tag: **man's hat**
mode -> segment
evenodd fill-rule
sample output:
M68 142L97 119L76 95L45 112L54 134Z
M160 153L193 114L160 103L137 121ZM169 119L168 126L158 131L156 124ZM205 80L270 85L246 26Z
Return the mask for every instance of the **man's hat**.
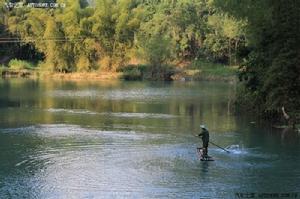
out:
M203 123L201 126L200 124L200 128L205 129L206 129L206 127Z

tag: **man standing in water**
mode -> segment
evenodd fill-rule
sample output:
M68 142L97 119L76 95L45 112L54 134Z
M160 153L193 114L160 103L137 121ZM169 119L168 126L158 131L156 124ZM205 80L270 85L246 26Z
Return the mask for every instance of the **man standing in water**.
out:
M209 132L205 126L206 125L200 125L200 127L202 130L202 132L197 136L202 137L203 147L203 157L208 157L208 150L209 136Z

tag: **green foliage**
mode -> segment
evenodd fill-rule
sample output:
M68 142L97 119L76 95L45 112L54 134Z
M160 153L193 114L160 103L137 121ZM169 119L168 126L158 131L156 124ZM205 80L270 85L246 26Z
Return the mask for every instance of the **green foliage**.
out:
M201 74L202 75L214 76L219 77L226 77L235 76L237 73L237 68L235 67L230 67L226 65L222 64L213 63L203 60L195 60L197 61L193 61L189 67L189 69L194 69L198 70Z
M166 64L171 60L171 51L172 47L171 46L171 42L169 38L165 36L161 36L157 34L157 35L152 36L151 38L145 37L140 37L139 46L139 53L142 58L150 65L151 76L153 77L163 73L165 69Z
M27 69L31 70L35 69L34 65L32 63L22 60L12 59L8 64L9 69L14 70L18 70Z
M9 69L6 67L6 66L1 64L0 67L0 75L4 74L2 73L5 72Z
M160 65L164 62L169 62L169 57L178 60L192 59L202 57L212 61L231 62L231 57L236 57L232 63L236 64L239 47L245 45L240 41L243 34L241 20L231 18L215 8L207 0L150 1L128 0L99 0L90 5L84 0L69 0L65 1L57 1L66 3L66 8L50 9L13 9L5 14L8 30L45 56L37 56L34 52L29 58L43 59L44 65L48 70L59 72L88 71L100 68L113 71L120 66L125 66L135 53L136 59L145 59L149 65ZM141 49L152 54L145 58L145 53L140 53Z
M140 55L151 65L160 67L162 64L166 64L171 58L171 46L170 39L166 37L158 35L155 35L150 38L146 38L142 39L143 40L139 42L140 46Z
M239 49L245 45L244 39L246 22L232 17L227 14L221 13L216 13L209 16L207 21L209 32L208 30L207 36L204 42L205 49L206 53L205 53L207 57L211 59L212 62L216 60L223 63L227 63L230 65L238 65L240 57L238 57Z
M146 66L144 65L127 65L117 70L118 72L122 72L123 74L123 78L126 80L142 80L143 78L143 76L146 70L145 71Z
M294 124L297 119L297 115L300 111L300 85L299 81L300 67L300 37L299 33L300 19L300 1L287 0L289 1L264 1L264 4L260 4L260 9L256 6L258 14L265 10L265 15L260 14L249 22L249 36L253 50L249 55L241 69L240 77L243 81L245 86L244 92L248 95L250 100L256 104L255 110L271 117L282 115L281 108L284 107L292 119ZM252 16L254 11L250 5L248 12L244 11L243 15L248 16ZM240 103L243 103L244 98L239 98ZM255 1L255 5L260 3Z

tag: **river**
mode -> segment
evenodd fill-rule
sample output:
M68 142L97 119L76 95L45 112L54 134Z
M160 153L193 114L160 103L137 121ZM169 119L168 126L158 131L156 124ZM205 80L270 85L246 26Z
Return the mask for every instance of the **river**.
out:
M6 80L1 79L0 87L0 198L157 198L243 198L250 196L254 198L271 198L276 196L288 198L300 198L300 136L296 133L290 133L266 127L247 117L235 114L233 110L236 85L228 83L204 82L169 82L75 81L10 79ZM198 158L196 148L201 145L201 140L193 135L200 132L199 124L204 124L208 127L211 141L228 149L230 154L213 145L209 145L209 153L216 161L202 162Z

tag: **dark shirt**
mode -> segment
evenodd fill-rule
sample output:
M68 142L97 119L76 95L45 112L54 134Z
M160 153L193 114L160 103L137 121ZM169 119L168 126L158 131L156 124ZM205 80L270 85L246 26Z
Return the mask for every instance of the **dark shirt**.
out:
M209 131L205 129L202 129L202 131L198 136L202 137L202 140L205 144L205 142L209 142Z

